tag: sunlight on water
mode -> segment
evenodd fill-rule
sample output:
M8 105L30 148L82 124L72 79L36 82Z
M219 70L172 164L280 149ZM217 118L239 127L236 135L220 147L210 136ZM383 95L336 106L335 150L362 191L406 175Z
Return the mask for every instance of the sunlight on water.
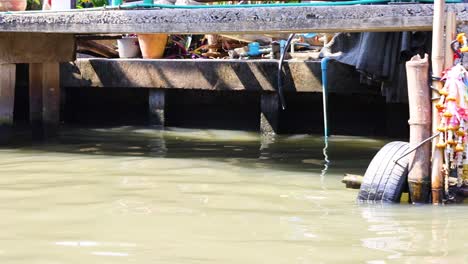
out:
M248 263L467 263L468 214L463 206L442 207L398 205L359 205L355 203L356 190L346 190L340 182L343 173L363 174L370 159L385 142L381 140L351 137L331 137L328 152L330 163L327 173L321 179L320 174L323 167L322 138L304 135L260 139L256 133L230 131L169 129L163 132L146 128L120 127L111 129L65 129L58 143L50 144L17 143L0 148L0 218L0 261L7 263Z

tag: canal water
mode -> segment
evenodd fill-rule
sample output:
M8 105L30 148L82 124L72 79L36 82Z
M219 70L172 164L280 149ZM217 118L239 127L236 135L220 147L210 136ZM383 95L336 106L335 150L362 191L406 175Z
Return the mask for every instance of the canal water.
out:
M160 132L147 128L119 127L103 129L65 128L59 140L45 144L36 144L19 141L0 147L0 262L24 264L87 263L170 263L174 264L217 263L301 263L468 263L468 210L463 206L449 206L443 207L399 205L360 205L355 202L357 190L346 190L340 181L344 173L362 174L373 155L386 141L368 138L334 136L327 152L330 162L327 172L323 171L322 139L316 136L300 135L260 139L256 133L212 130L196 130L170 129Z

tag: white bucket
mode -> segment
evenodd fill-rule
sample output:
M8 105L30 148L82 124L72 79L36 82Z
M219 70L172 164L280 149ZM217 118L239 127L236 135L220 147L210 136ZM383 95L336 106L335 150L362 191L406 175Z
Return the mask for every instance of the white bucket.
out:
M51 10L67 10L71 9L71 1L69 0L52 0L51 3Z
M138 38L136 37L124 37L121 39L117 40L119 56L121 58L135 58L139 56L140 52L140 51L138 43Z

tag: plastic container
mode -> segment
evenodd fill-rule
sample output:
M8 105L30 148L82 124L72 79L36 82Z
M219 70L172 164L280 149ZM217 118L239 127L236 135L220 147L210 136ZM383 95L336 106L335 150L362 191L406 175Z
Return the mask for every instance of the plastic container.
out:
M51 3L51 10L67 10L71 9L71 1L69 0L52 0Z
M118 39L117 41L119 56L121 58L135 58L139 56L140 52L140 51L138 43L138 39L135 35L135 37L123 37L122 39Z
M27 0L0 0L0 11L22 11L26 10L27 4Z
M139 44L142 55L143 58L148 59L158 59L163 58L164 53L167 42L168 36L167 34L138 34Z
M249 43L248 46L249 49L248 54L250 56L257 56L261 55L260 48L260 44L257 42L251 42L253 43Z

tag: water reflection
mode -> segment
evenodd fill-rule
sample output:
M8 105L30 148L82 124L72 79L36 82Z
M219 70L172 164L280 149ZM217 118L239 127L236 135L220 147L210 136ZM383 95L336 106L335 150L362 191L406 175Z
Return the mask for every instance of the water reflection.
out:
M385 258L369 260L368 263L387 263L387 261L396 261L400 263L468 263L468 252L465 251L467 243L464 242L464 238L467 233L466 228L468 228L466 214L460 215L460 211L465 209L459 206L443 207L435 207L430 205L417 207L414 206L376 205L370 206L362 206L360 209L362 217L368 224L367 230L371 235L361 238L362 246L369 249L381 251L385 253Z

